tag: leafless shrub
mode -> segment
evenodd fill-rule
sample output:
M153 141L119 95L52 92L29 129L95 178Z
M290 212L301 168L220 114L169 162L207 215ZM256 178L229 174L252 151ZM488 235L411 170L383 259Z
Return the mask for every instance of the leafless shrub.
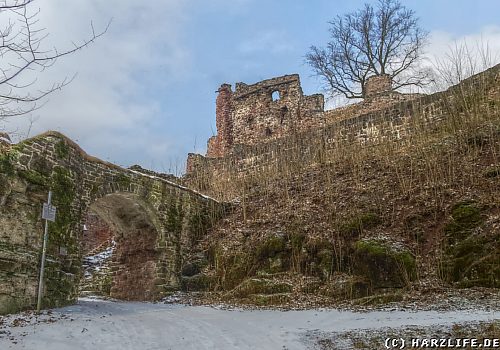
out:
M68 77L61 81L55 82L50 86L42 89L35 89L36 75L53 66L58 59L72 54L88 46L100 37L107 31L109 24L101 31L96 32L92 23L90 24L91 32L87 38L78 43L72 43L72 48L61 50L54 48L48 48L45 42L48 36L44 28L40 28L38 22L38 15L40 11L33 8L36 0L2 0L0 4L0 17L3 24L0 30L0 120L11 117L25 115L41 107L46 96L62 88L71 82L73 78Z

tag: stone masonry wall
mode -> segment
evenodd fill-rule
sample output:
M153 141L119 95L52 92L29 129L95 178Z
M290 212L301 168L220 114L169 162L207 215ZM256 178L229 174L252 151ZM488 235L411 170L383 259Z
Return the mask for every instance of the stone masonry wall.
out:
M218 91L216 102L216 118L217 134L208 140L206 156L212 158L224 157L230 154L240 145L254 145L285 137L316 128L320 128L335 122L351 118L388 107L396 103L417 98L422 95L416 94L402 94L392 90L392 83L390 75L373 76L368 79L365 88L365 97L364 101L341 108L324 111L324 96L320 94L308 96L303 94L298 74L294 74L269 79L250 85L243 83L236 83L234 93L229 84L222 84ZM188 157L187 172L191 166L191 158Z
M216 103L216 127L219 134L209 139L207 147L207 153L214 157L220 157L229 152L233 143L233 134L232 111L232 95L231 86L228 84L224 84L219 88Z
M195 237L200 237L220 212L220 204L211 199L163 178L133 170L125 169L89 156L67 137L55 132L48 132L4 149L0 154L0 314L32 307L36 301L36 294L43 223L40 217L43 203L50 188L53 192L53 203L57 208L56 223L50 223L46 278L45 282L44 307L60 306L74 301L78 294L78 286L81 275L82 253L80 241L84 219L89 208L93 203L115 197L138 204L144 214L154 225L154 234L145 244L155 244L144 248L154 252L155 260L150 263L148 270L153 278L154 290L149 291L150 299L156 299L180 287L180 273L182 266L190 257ZM114 274L119 275L121 270L126 271L127 267L117 262L114 267ZM127 240L122 240L126 252ZM129 239L134 240L133 231Z
M81 251L82 255L91 255L99 252L99 248L103 246L110 246L113 238L113 232L111 227L96 214L92 212L88 212L84 220L85 229L82 229L82 234L80 238Z
M366 114L390 108L393 105L405 101L410 101L423 96L422 94L412 93L414 94L404 94L394 91L390 91L382 93L376 94L366 98L362 101L357 103L334 109L325 111L324 114L325 124L327 125L344 120L355 118L360 116Z
M378 94L385 93L392 91L392 80L391 76L387 74L377 75L369 77L366 82L365 86L364 97L369 98L374 96Z
M248 145L259 143L263 141L275 139L314 126L323 125L322 114L324 107L324 100L323 95L304 96L300 84L299 75L288 75L266 80L250 85L243 83L237 83L233 93L230 85L224 84L220 87L216 103L216 121L218 134L209 140L207 150L207 157L219 157L229 154L235 145Z

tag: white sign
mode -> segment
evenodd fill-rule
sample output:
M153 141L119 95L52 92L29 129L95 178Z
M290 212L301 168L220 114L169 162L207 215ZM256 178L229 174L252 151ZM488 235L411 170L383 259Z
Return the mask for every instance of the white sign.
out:
M64 246L60 246L59 249L59 254L63 256L67 256L67 247Z
M47 203L44 203L43 205L42 218L43 219L54 222L55 221L56 211L56 207Z

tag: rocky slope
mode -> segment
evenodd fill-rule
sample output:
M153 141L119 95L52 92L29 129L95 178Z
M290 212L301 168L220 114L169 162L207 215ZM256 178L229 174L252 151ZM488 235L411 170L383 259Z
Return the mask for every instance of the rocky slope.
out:
M350 144L337 148L335 154L327 154L312 164L291 166L271 173L238 176L236 180L233 204L229 214L211 230L211 234L198 245L203 253L193 258L182 270L185 291L215 291L218 299L261 305L285 305L297 300L316 300L320 303L337 303L343 300L356 300L360 303L374 303L401 300L409 293L450 288L485 287L495 293L500 286L500 117L497 100L486 102L471 96L456 95L457 104L463 103L462 107L451 110L442 123L415 129L411 137L364 146Z

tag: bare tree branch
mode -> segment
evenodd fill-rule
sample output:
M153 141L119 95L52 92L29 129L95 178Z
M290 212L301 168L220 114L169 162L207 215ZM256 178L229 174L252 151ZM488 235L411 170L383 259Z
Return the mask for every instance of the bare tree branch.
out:
M54 65L57 59L70 55L90 45L107 32L111 23L109 21L103 30L96 32L92 21L90 25L91 33L87 38L78 43L73 42L71 48L61 51L56 48L46 49L43 44L48 35L44 28L38 28L38 17L40 9L30 9L36 0L0 0L0 13L1 23L5 23L0 29L0 119L27 114L36 110L43 106L45 97L69 84L75 77L67 78L41 90L29 91L38 79L32 75L44 71Z
M376 7L366 3L363 8L355 12L342 16L338 16L330 22L330 39L325 49L312 46L306 56L306 62L312 67L315 74L323 79L333 95L339 94L349 98L361 98L365 96L365 84L369 76L387 74L391 75L395 88L412 85L421 86L431 81L427 70L419 69L422 57L422 49L426 43L427 33L419 28L418 21L413 11L405 8L398 0L379 0ZM412 70L412 75L404 74Z

